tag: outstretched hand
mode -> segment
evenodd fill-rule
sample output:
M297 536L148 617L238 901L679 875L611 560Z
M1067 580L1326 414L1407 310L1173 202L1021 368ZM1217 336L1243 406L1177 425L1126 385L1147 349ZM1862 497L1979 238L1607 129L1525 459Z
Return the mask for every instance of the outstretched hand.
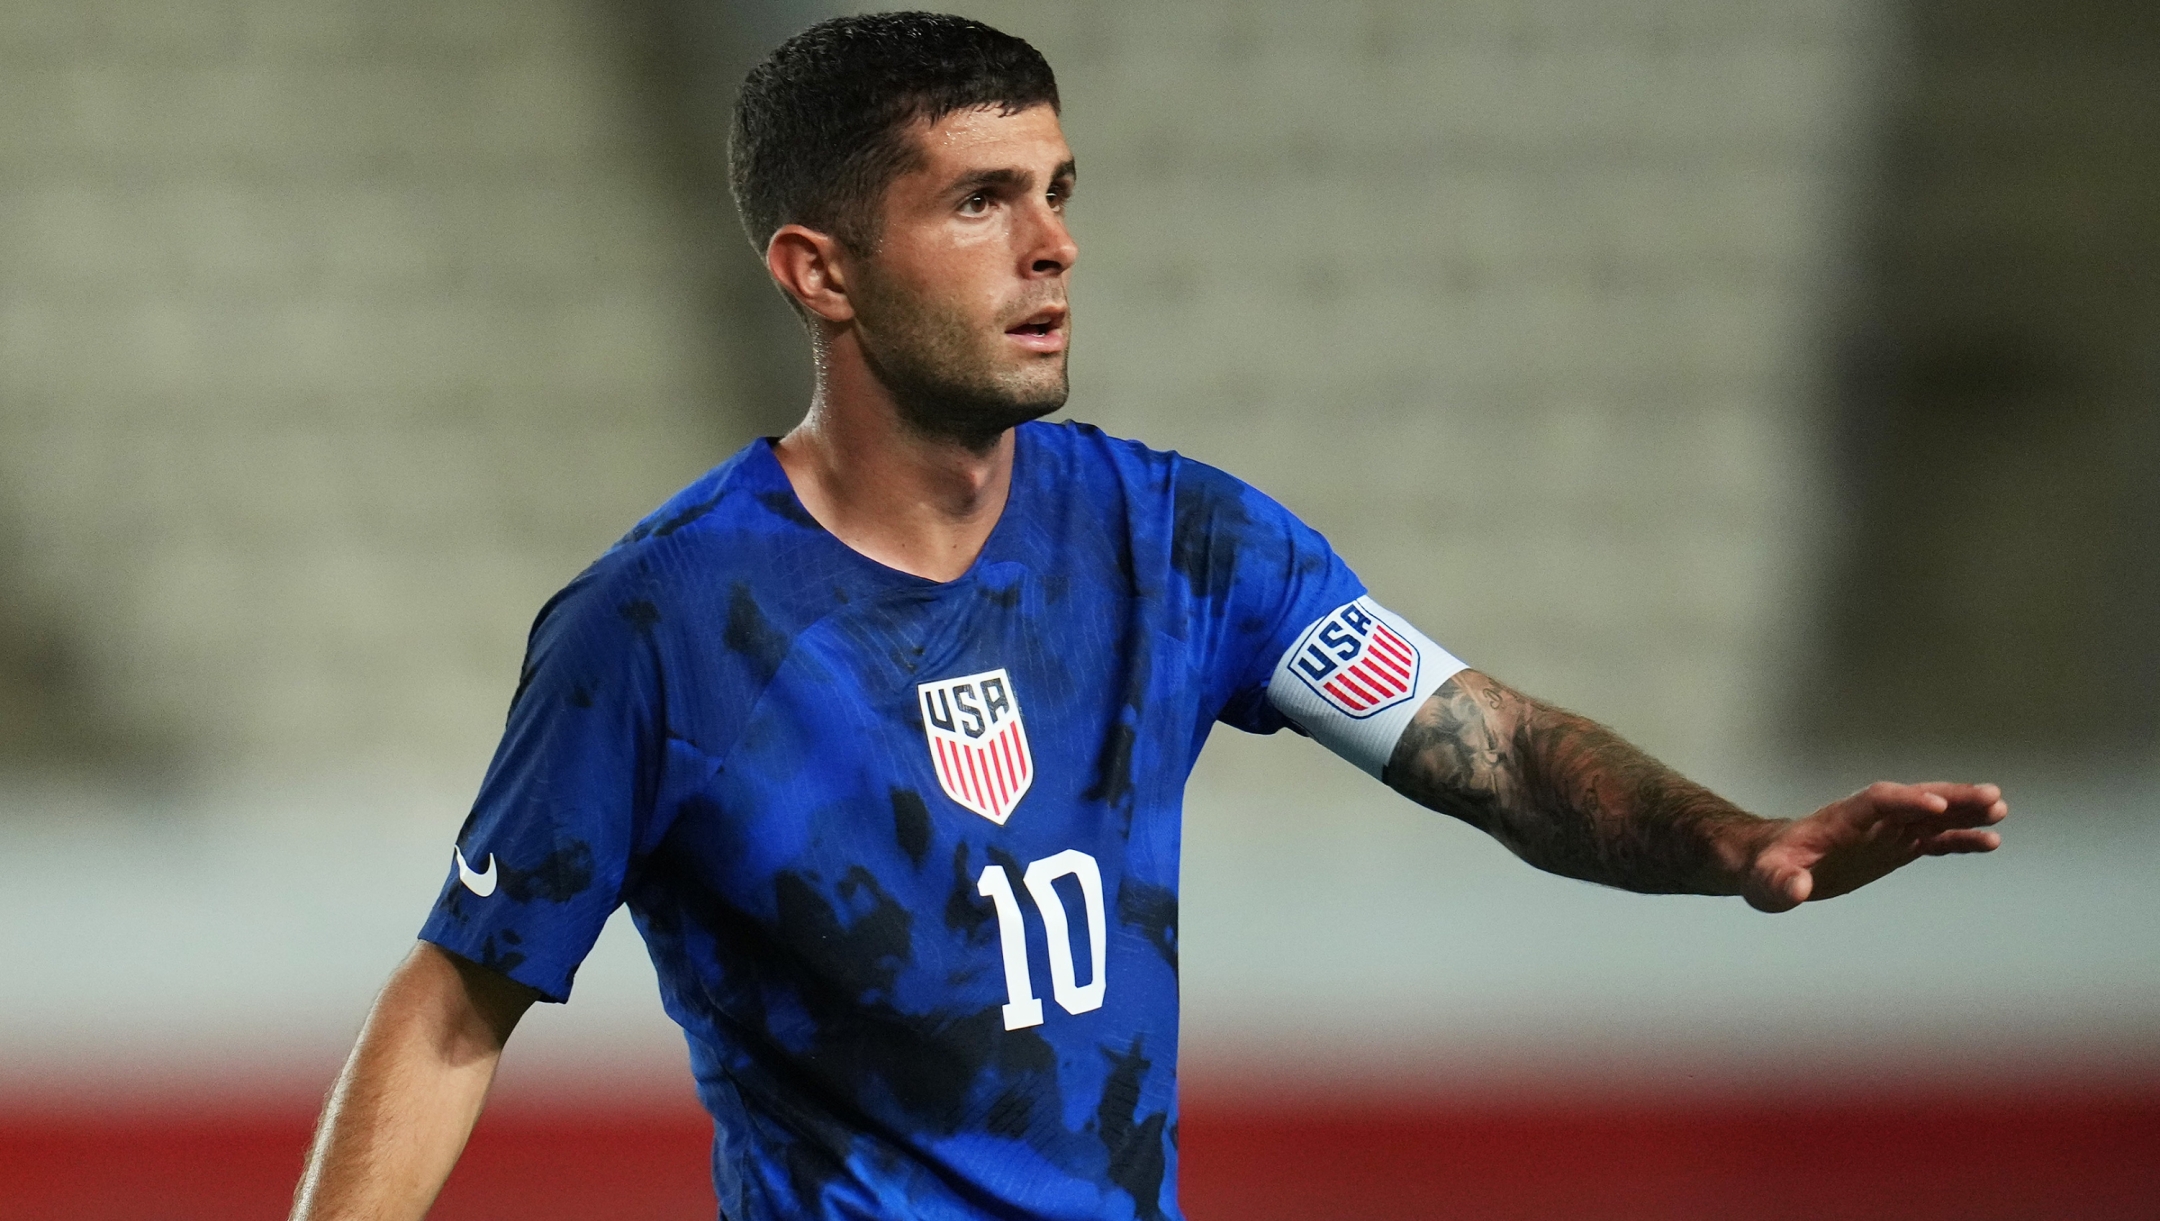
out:
M1804 818L1780 826L1757 853L1742 890L1750 905L1765 912L1787 911L1805 901L1831 898L1855 890L1921 857L1992 851L2000 845L2000 835L1986 828L2006 817L2007 809L1998 786L1935 782L1911 785L1879 781Z

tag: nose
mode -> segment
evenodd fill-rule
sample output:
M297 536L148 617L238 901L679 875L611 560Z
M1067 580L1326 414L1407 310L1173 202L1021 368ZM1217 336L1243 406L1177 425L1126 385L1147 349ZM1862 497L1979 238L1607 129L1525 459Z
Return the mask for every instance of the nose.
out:
M1038 222L1033 226L1032 240L1027 251L1028 275L1032 278L1054 277L1070 270L1077 261L1078 250L1062 215L1043 201L1037 201Z

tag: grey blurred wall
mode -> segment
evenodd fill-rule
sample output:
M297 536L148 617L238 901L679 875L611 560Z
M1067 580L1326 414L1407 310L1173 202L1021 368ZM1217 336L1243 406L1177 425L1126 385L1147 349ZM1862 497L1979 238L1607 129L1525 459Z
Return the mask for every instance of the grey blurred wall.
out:
M1383 598L1480 668L1602 718L1683 765L1755 758L1765 749L1816 554L1812 489L1824 471L1809 347L1844 222L1839 209L1861 140L1872 5L1843 0L1753 6L1683 0L1625 5L1570 3L974 6L1038 40L1059 67L1081 170L1075 412L1228 466L1315 521Z
M19 641L6 685L19 754L44 763L118 760L207 774L324 776L376 770L472 783L492 744L530 617L542 600L638 515L734 441L715 387L733 357L697 291L711 251L689 237L657 183L655 141L605 13L575 0L209 0L185 4L17 0L0 6L0 538L6 638Z
M0 1072L135 1091L149 1072L325 1080L448 868L446 847L496 737L532 612L649 505L801 405L803 349L720 199L720 118L739 66L823 7L660 0L0 1L0 980ZM1793 813L1871 777L1836 759L1772 778L1839 675L1910 675L1840 659L1852 561L1913 520L1905 546L1992 563L2009 535L1960 532L1960 516L1882 500L1840 414L1858 400L1834 358L1852 332L1945 305L1899 244L1979 215L1931 266L1958 269L2035 214L2062 222L1991 284L2036 284L2027 317L2057 322L2053 251L2084 250L2043 169L1985 211L1902 211L1895 147L1923 26L1883 0L1484 0L1449 4L1005 4L967 8L1041 45L1060 71L1081 177L1074 415L1228 466L1321 525L1383 598L1484 669L1596 715L1761 810ZM1408 806L1306 742L1219 734L1194 780L1181 925L1188 1050L1279 1075L1366 1053L1390 1080L1407 1070L1390 1045L1482 1070L1558 1064L1695 1082L1698 1073L1979 1072L2089 1044L2149 1057L2160 1012L2149 874L2160 794L2128 769L2023 788L2001 858L1929 863L1863 895L1762 922L1727 901L1626 896L1529 872L1475 831ZM621 1053L680 1070L681 1042L657 1011L649 966L620 918L581 975L578 1004L526 1020L515 1050L589 1073ZM193 780L192 792L78 794L25 781L44 772ZM1961 656L1918 611L1887 655ZM1951 198L1990 178L1978 161L1933 181ZM1947 130L1981 85L1933 94ZM2138 507L2134 478L2086 504ZM1960 612L1923 578L1911 605ZM2005 444L1990 479L2028 477ZM2062 515L1978 517L2026 529ZM2051 646L2087 626L2054 614Z
M2071 0L2043 6L1999 0L1908 0L1898 6L1878 99L1880 135L1871 148L1848 296L1835 308L1840 511L1834 576L1823 603L1819 674L1808 687L1803 723L1810 736L1844 750L1880 743L2109 768L2160 762L2160 84L2160 8L2140 0Z
M130 744L214 773L415 772L469 785L490 747L529 615L588 556L693 472L790 416L801 357L716 198L721 79L815 6L261 0L171 5L8 4L0 34L0 537L13 665L0 658L21 751L103 758ZM1607 719L1684 765L1761 753L1788 680L1816 553L1823 455L1812 346L1863 131L1872 4L1545 1L1537 3L963 5L1039 43L1060 71L1083 178L1074 415L1218 462L1272 492L1324 528L1378 592L1478 665Z

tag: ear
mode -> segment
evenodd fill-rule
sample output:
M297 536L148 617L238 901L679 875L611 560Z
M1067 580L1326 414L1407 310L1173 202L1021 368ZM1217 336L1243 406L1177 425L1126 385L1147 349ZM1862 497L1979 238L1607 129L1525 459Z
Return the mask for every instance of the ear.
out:
M770 239L766 252L766 265L774 280L809 312L829 322L842 323L852 319L855 311L847 294L845 270L842 265L844 253L837 238L795 223L782 226Z

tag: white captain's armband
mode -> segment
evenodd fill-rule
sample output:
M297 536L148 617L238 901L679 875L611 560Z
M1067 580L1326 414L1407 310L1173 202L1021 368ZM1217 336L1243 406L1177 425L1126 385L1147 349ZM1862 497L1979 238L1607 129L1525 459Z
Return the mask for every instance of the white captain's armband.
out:
M1378 779L1406 727L1427 696L1466 666L1402 619L1363 596L1314 621L1278 661L1268 691L1272 705L1319 742Z

